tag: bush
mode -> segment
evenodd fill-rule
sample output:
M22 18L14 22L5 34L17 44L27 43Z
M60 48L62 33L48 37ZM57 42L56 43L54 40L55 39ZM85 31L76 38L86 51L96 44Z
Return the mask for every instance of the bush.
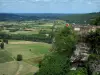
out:
M77 70L71 71L70 71L66 74L64 75L88 75L87 70L86 68L78 68Z
M22 59L23 59L21 54L18 54L17 57L17 61L22 61Z
M4 49L4 42L2 42L0 46L1 46L1 49Z
M3 39L3 43L4 41L7 45L8 43L8 39Z
M39 72L37 72L37 75L65 75L67 71L68 73L70 66L70 61L68 57L66 56L68 55L62 55L64 54L61 55L57 53L53 53L55 54L51 54L47 56L45 56L45 57L41 64L41 66L39 70Z

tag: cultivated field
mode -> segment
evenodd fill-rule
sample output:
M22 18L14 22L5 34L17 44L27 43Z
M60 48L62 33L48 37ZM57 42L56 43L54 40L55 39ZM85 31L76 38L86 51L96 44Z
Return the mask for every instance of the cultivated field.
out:
M23 41L10 41L8 45L6 45L5 50L12 54L12 55L15 59L18 54L22 54L23 55L23 59L28 59L42 55L46 54L46 52L47 54L50 47L50 44L39 42Z

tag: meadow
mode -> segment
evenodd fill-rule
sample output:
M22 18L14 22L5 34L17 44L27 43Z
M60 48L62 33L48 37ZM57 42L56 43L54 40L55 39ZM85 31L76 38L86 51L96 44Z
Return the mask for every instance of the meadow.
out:
M45 54L49 52L48 49L49 51L50 45L50 44L39 42L23 41L18 40L14 41L16 40L11 41L13 40L9 41L9 43L10 44L6 45L5 50L6 50L11 53L14 57L15 58L16 58L17 54L22 54L23 55L23 59L27 59L32 58L35 56Z
M9 62L9 61L13 61L13 59L11 55L9 55L11 54L6 51L0 50L0 63Z
M45 54L48 54L49 50L51 47L51 45L46 43L40 42L25 41L21 40L9 40L9 44L5 44L5 49L3 50L0 49L0 73L1 73L0 75L4 74L3 73L5 74L5 71L7 71L6 74L9 75L14 75L14 74L16 75L17 73L17 71L18 71L19 75L26 75L32 73L32 74L38 70L38 61L42 59ZM23 61L19 62L16 61L16 58L18 54L21 54L23 57ZM22 67L21 71L19 71L18 70L18 68L19 70L21 65ZM6 69L7 65L10 69L11 70L7 70L7 67Z

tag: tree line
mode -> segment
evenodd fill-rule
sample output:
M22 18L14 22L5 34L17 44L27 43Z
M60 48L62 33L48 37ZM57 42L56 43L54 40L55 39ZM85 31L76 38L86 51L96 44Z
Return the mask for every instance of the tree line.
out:
M30 35L22 34L9 34L1 32L0 33L0 39L3 39L1 38L5 39L18 40L25 40L29 41L42 42L51 43L51 35L47 36L44 34L34 34Z
M91 20L90 24L98 26L99 24L100 26L100 16L98 17L97 17Z

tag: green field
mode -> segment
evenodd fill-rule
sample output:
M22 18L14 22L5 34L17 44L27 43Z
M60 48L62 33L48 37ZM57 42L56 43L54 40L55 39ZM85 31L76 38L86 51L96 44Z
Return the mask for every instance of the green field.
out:
M2 74L9 75L14 75L18 69L19 66L17 62L11 62L7 63L0 63L0 75L4 75Z
M12 54L14 58L15 57L16 59L17 54L22 54L23 55L23 59L28 59L33 58L40 55L44 55L44 54L48 53L49 47L50 49L50 44L38 42L34 42L24 41L10 41L8 45L6 45L5 50ZM30 50L31 48L31 52Z
M37 65L39 60L41 60L43 58L44 54L48 54L49 50L51 47L51 45L46 43L38 42L25 41L21 40L9 40L9 44L5 44L5 48L4 50L0 49L1 50L0 53L0 75L4 74L11 75L16 75L18 72L18 75L28 75L26 74L30 75L30 73L32 74L36 72L38 69ZM17 63L16 58L18 54L21 54L23 56L23 60L22 62L18 62ZM7 70L7 68L8 67L11 69Z
M0 49L0 63L9 62L9 61L13 61L13 59L11 55L9 55L11 54L6 51L4 51Z
M23 62L19 62L13 61L14 62L2 63L0 65L0 75L4 75L2 74L7 75L26 75L30 73L34 74L38 69L38 68L27 63Z

